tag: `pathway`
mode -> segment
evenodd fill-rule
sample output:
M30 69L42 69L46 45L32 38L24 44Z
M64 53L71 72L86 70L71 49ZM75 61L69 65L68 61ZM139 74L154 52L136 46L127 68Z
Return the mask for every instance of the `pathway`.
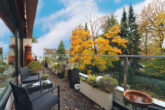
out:
M69 83L67 79L68 78L60 79L50 70L46 68L44 70L44 73L48 73L49 75L49 79L53 82L54 86L59 85L60 85L61 92L59 93L61 94L60 98L61 102L61 110L103 110L96 105L96 104L86 97L79 92L73 89L69 88ZM51 110L57 110L57 106L56 106Z

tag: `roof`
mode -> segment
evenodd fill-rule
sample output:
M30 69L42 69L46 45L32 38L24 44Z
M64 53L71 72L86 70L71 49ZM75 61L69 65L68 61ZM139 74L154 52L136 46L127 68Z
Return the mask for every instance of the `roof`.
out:
M51 49L45 48L44 51L44 55L56 55L56 51L58 50L54 49Z
M14 35L15 35L15 30L16 28L21 32L19 33L24 34L20 37L24 36L22 37L27 37L31 38L32 37L33 29L34 22L37 8L38 0L0 0L0 18L2 18L2 19Z

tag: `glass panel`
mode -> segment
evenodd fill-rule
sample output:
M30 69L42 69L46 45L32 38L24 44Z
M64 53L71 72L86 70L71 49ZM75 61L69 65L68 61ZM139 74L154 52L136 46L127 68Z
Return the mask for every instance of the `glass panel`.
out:
M15 70L13 65L9 65L8 58L9 57L3 57L3 61L1 58L0 67L0 101L1 101L7 90L9 85L9 81L10 81Z

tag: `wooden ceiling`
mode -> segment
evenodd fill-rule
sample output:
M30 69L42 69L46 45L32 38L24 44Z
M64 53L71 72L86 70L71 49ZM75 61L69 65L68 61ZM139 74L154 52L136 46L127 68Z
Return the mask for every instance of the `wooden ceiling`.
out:
M35 18L37 8L38 0L0 0L0 18L2 18L2 19L14 35L15 35L15 30L18 29L21 34L21 36L19 37L23 37L32 38L33 33L33 29Z

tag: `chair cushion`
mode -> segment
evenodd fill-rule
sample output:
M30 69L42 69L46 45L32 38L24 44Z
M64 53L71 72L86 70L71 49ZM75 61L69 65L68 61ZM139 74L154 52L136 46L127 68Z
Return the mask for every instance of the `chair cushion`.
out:
M39 74L39 76L37 75L32 75L34 76L29 76L23 79L21 79L22 81L22 83L28 83L37 81L41 78Z
M34 110L52 110L50 109L58 103L58 96L54 94L49 92L49 93L46 94L42 96L36 100L32 103L33 109ZM35 93L34 93L31 95L30 96L31 99L35 99L38 95L39 96L41 92L40 91Z

